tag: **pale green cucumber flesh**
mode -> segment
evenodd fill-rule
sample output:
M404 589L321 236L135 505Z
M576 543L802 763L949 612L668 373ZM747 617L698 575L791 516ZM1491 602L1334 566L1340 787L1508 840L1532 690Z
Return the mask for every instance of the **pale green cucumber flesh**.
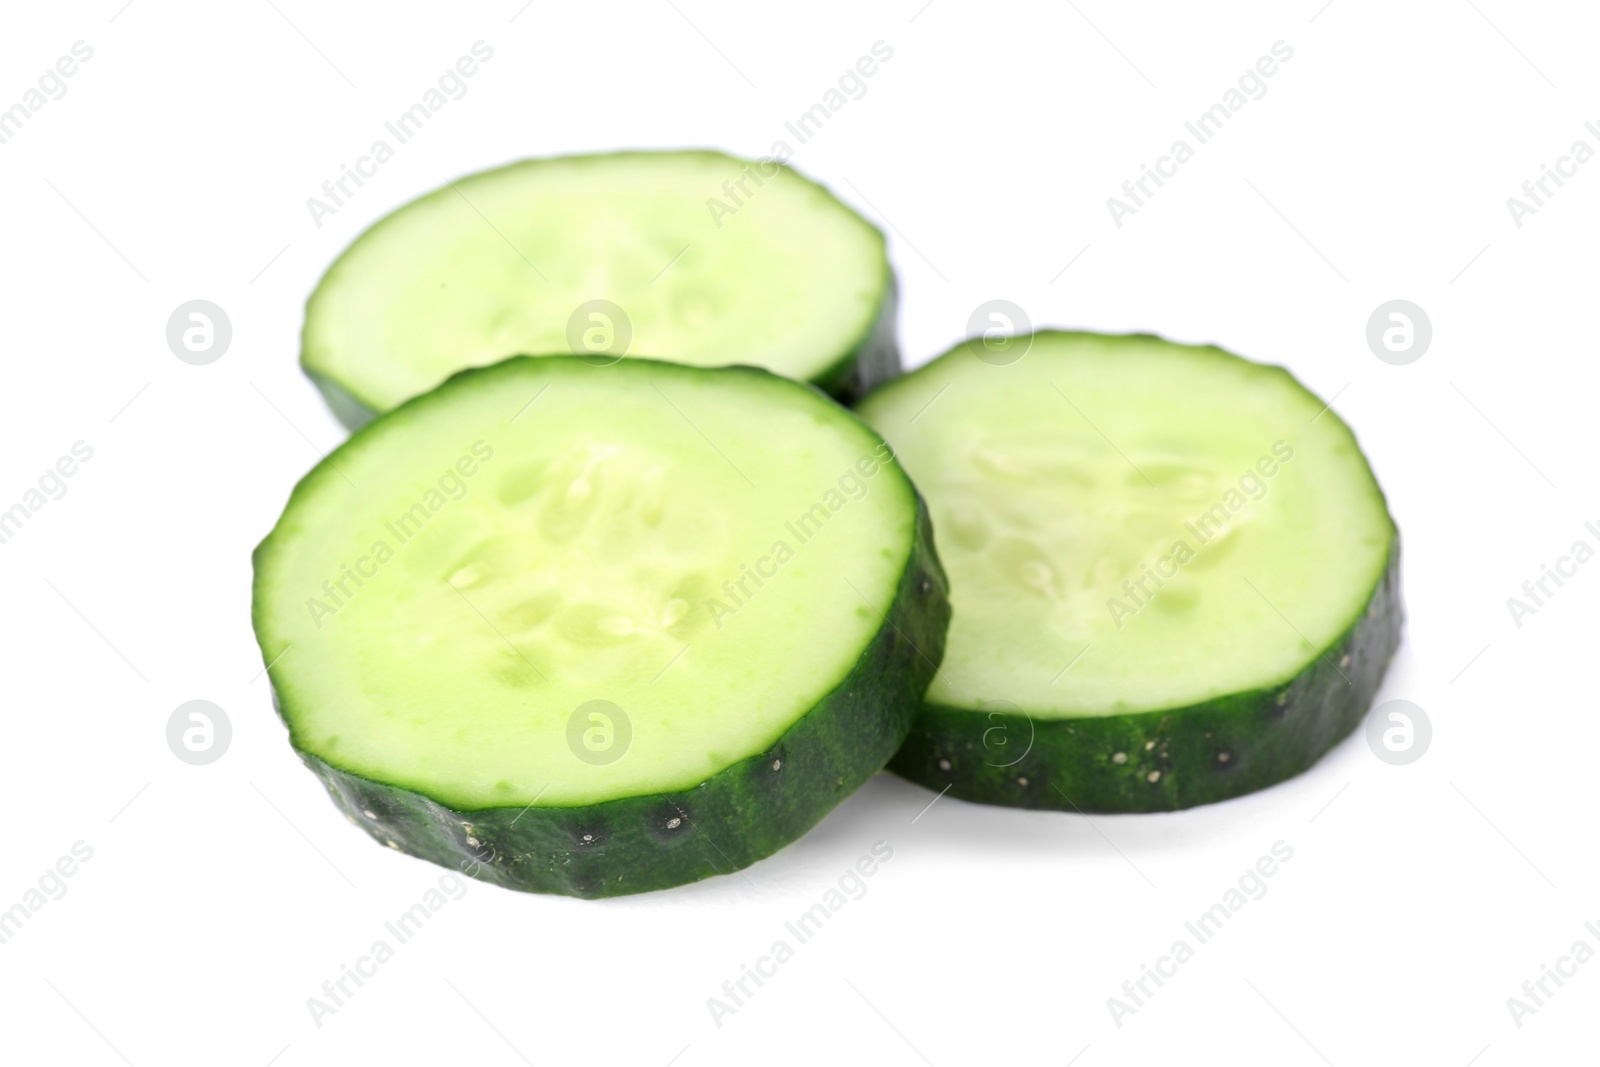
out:
M746 161L709 151L619 153L530 160L465 177L401 207L360 235L327 272L307 303L301 361L343 421L353 426L435 386L455 371L521 354L576 353L601 361L637 355L697 365L755 364L850 398L899 371L893 332L894 284L882 234L824 188L771 161Z
M998 351L973 340L865 398L859 410L890 442L928 500L951 585L953 614L947 655L897 769L927 783L996 802L1100 810L1152 810L1218 799L1300 770L1350 729L1369 701L1399 635L1396 533L1381 492L1347 425L1281 368L1249 362L1214 348L1182 346L1151 337L1042 332ZM1249 693L1266 696L1260 729L1228 729L1228 742L1200 743L1183 760L1172 756L1179 713L1232 707L1252 723L1259 709ZM1326 668L1340 685L1295 705L1306 729L1266 729L1308 673ZM1137 747L1105 747L1094 739L1107 732ZM1211 777L1253 762L1264 772ZM1015 761L1038 736L1030 763Z
M601 368L574 357L539 357L468 372L373 422L309 473L256 555L254 623L290 739L351 817L381 841L437 862L473 862L473 874L516 888L594 895L658 888L745 865L795 837L886 761L900 742L941 653L947 609L924 508L881 438L814 390L753 368L703 369L636 359ZM675 842L692 833L716 844L683 849Z

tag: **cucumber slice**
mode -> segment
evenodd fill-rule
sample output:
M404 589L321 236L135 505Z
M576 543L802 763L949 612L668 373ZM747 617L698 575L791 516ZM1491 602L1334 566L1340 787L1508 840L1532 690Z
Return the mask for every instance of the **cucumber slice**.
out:
M1171 810L1233 797L1298 774L1353 729L1368 708L1399 639L1398 538L1380 490L1347 425L1282 368L1245 361L1216 348L1177 345L1154 337L1045 332L1013 341L1003 354L973 339L866 397L859 412L893 444L902 463L928 498L954 592L949 652L908 741L890 768L926 786L978 801L1027 807L1109 812Z
M895 287L882 233L819 185L776 163L745 161L712 151L621 153L529 160L460 179L393 212L360 235L329 269L308 301L300 360L339 418L352 428L437 384L459 369L490 364L518 353L576 353L601 364L634 354L696 365L755 364L850 399L900 371L894 332Z
M885 764L902 740L941 655L949 608L924 506L883 440L814 389L754 368L704 369L638 359L604 368L560 356L521 358L463 373L365 427L305 476L255 556L253 623L290 741L349 817L381 843L510 888L596 897L667 887L744 867L794 839Z

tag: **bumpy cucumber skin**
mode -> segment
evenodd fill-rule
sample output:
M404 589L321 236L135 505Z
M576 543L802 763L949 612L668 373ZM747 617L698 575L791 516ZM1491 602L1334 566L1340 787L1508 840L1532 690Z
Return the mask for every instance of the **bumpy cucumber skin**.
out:
M898 376L903 367L897 340L898 285L890 268L885 284L885 295L875 322L855 348L822 374L812 380L812 384L848 407L878 386Z
M379 412L358 398L337 381L305 366L302 361L302 368L323 396L326 404L339 422L352 432L359 430L376 418Z
M874 321L853 348L808 381L848 407L877 386L899 375L903 367L897 336L898 284L886 252L884 294ZM335 418L349 430L356 431L383 412L337 380L312 367L307 334L311 319L311 304L338 262L337 258L324 274L308 300L301 333L300 367L322 394ZM437 190L401 205L357 235L340 255L339 260L356 247L367 234L416 202L442 191ZM871 223L833 193L828 187L795 171L797 177L825 191L883 237L882 228ZM724 160L751 163L712 149L685 149L676 154L714 156ZM579 158L599 158L603 156L658 155L663 153L648 151L626 151L615 153L601 153ZM660 360L671 358L645 354L647 358ZM522 165L527 159L495 170Z
M454 810L422 794L351 773L302 750L297 754L319 777L348 818L382 844L508 889L598 898L663 889L742 869L798 838L882 768L901 745L943 655L950 614L947 580L935 553L930 516L919 495L914 544L882 626L843 681L764 752L735 763L691 789L572 808L537 807Z
M914 782L968 801L1016 807L1100 813L1140 813L1178 810L1229 799L1274 785L1306 770L1357 727L1368 710L1400 640L1404 614L1399 583L1399 542L1392 540L1387 565L1362 614L1351 627L1287 684L1239 693L1189 707L1138 714L1037 721L1023 714L977 711L927 703L889 769Z

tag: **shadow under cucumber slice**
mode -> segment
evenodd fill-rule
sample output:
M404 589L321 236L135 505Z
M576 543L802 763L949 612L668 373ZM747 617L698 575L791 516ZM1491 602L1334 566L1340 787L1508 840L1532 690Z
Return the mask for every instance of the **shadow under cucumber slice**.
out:
M998 350L974 339L866 397L859 410L890 442L929 504L952 591L953 616L945 660L892 770L930 788L978 802L1089 812L1159 812L1219 801L1274 784L1305 770L1360 723L1400 640L1399 541L1380 490L1348 427L1285 371L1210 348L1180 345L1152 337L1042 332Z

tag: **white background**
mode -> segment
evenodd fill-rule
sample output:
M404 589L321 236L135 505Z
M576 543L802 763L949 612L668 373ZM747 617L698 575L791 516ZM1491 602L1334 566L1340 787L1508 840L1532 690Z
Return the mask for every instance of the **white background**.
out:
M6 734L0 764L7 813L0 908L9 907L79 839L94 855L0 952L0 1053L9 1061L95 1064L534 1063L1039 1063L1510 1064L1590 1059L1600 962L1586 966L1518 1029L1505 1002L1600 920L1600 866L1594 857L1594 642L1600 563L1589 564L1519 629L1505 602L1600 519L1593 483L1595 257L1600 162L1589 164L1519 229L1505 202L1600 118L1593 10L1486 0L1119 4L651 2L411 5L101 0L13 6L0 39L0 108L81 39L95 55L0 153L4 359L0 508L12 504L79 439L95 455L0 553ZM879 39L894 57L793 161L886 227L903 288L902 349L916 365L963 336L971 309L996 296L1019 302L1037 324L1159 332L1286 364L1357 429L1403 529L1407 635L1380 698L1415 700L1433 720L1433 746L1410 767L1380 763L1358 733L1300 778L1255 796L1173 815L1087 818L965 805L881 775L796 845L740 874L648 896L593 903L471 886L319 1029L305 1003L437 880L440 870L379 847L346 823L286 745L249 628L249 555L299 476L344 435L295 365L302 303L323 268L370 220L451 177L528 154L702 144L758 156ZM1280 39L1294 58L1145 208L1115 227L1104 203ZM322 229L304 204L480 38L495 58ZM1279 839L1295 852L1256 900L1119 1029L1105 1004ZM854 902L719 1029L705 1004L880 839L895 852ZM181 364L164 343L168 314L194 297L216 301L232 317L233 347L210 367ZM1409 367L1380 363L1363 340L1368 314L1391 298L1415 300L1432 317L1433 346ZM181 764L163 736L173 708L198 697L227 709L233 745L210 767Z

